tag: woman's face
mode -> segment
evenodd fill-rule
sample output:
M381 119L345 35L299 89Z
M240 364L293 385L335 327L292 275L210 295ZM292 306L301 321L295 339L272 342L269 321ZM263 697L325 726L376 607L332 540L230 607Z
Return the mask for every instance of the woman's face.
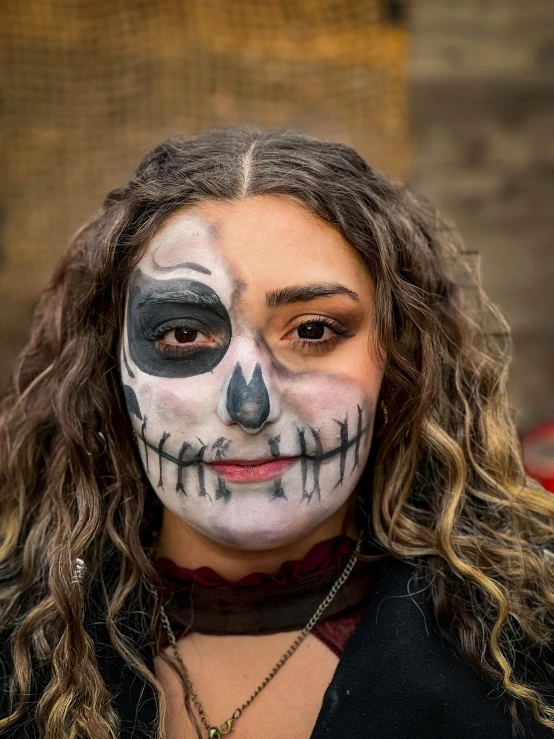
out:
M131 277L120 355L120 366L129 415L135 429L146 474L164 506L185 523L218 543L245 549L269 549L291 543L305 535L343 507L355 488L368 456L382 375L373 340L373 284L363 262L336 231L289 197L265 195L232 202L206 202L174 214L152 240Z

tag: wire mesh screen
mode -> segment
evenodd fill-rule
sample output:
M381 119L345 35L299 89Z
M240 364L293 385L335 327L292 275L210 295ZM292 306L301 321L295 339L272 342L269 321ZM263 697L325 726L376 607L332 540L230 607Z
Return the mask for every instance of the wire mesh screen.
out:
M169 135L195 132L214 126L249 124L264 128L287 127L353 144L373 165L403 179L407 173L410 155L406 84L407 33L400 2L375 0L60 0L4 0L0 5L0 57L5 94L2 112L4 190L2 198L2 237L0 337L0 377L5 378L18 348L24 343L32 303L71 233L96 209L106 192L126 181L145 149Z

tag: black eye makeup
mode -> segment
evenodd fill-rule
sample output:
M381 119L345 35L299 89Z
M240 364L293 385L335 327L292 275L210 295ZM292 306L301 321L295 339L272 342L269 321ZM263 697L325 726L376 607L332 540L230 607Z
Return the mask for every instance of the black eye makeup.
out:
M183 319L160 327L153 332L151 337L157 348L166 359L178 359L186 356L190 357L191 353L213 348L224 340L224 336L212 336L210 328L188 319Z
M205 284L193 280L179 279L161 281L145 276L139 269L133 278L129 293L127 327L129 350L132 359L143 372L154 376L180 378L190 377L211 371L225 355L231 339L231 324L229 316L217 293Z

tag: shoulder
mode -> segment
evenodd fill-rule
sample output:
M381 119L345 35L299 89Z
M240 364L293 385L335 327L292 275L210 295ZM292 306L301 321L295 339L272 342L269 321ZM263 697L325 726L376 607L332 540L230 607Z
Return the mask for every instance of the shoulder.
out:
M415 567L405 562L391 558L386 562L364 617L349 642L324 699L322 710L311 739L340 736L377 736L398 739L489 739L513 739L512 724L505 698L443 640L435 622L429 588L418 575ZM541 726L522 707L520 714L527 738L534 739L551 739L554 734Z

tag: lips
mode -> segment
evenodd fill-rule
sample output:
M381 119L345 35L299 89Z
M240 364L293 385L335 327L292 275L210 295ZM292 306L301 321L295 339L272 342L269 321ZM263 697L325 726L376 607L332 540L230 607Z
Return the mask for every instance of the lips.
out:
M268 460L227 462L210 463L208 466L216 473L230 483L248 483L268 481L279 477L297 461L300 457L289 457Z

